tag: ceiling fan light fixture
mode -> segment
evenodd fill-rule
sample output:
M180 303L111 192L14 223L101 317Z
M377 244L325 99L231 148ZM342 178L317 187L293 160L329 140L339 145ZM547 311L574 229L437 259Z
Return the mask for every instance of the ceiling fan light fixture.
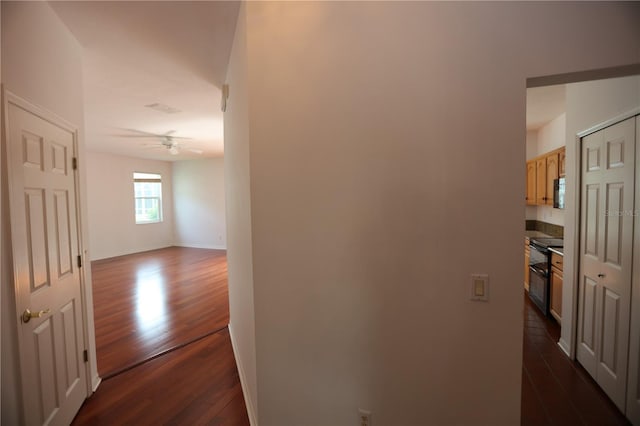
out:
M175 146L171 146L168 150L170 154L175 155L177 155L179 153L179 149Z

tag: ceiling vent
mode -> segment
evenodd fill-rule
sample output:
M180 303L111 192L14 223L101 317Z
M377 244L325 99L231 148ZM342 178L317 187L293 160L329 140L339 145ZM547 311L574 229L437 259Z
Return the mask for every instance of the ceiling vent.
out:
M181 110L169 106L164 104L158 103L155 103L151 104L145 105L145 107L158 111L169 114L172 114L181 112Z

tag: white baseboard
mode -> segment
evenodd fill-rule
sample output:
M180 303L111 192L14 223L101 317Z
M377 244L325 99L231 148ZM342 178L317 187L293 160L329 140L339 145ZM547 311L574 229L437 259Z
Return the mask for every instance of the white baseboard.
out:
M238 370L245 403L246 406L250 424L252 426L259 426L256 418L255 410L248 395L247 387L246 382L246 378L242 364L237 360L239 359L233 332L231 324L229 324L228 327L229 332L233 350L236 363Z
M570 349L570 345L562 338L560 338L558 342L558 345L561 349L567 356L567 357L571 358Z
M96 257L90 257L90 261L93 261L109 259L116 257L126 256L128 255L140 253L167 248L174 246L176 247L195 248L225 250L227 249L226 246L206 245L193 244L189 244L173 243L173 244L158 246L159 247L144 248L139 250L122 252L123 253L104 255L100 255Z
M210 249L223 250L227 250L226 246L211 245L201 244L191 244L179 243L175 243L175 246L179 247L192 248Z
M127 249L123 252L114 253L106 254L108 255L103 254L96 256L93 255L93 253L90 253L90 261L102 260L109 259L117 257L126 256L133 254L143 253L149 251L159 250L160 249L172 247L172 244L164 245L162 245L149 247L145 247L132 250Z
M100 384L102 379L97 375L92 379L92 392L95 392Z

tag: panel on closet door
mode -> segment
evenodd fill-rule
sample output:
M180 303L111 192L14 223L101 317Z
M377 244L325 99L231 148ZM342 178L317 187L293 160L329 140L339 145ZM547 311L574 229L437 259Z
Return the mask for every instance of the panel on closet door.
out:
M621 267L621 261L623 237L622 232L625 212L623 202L623 196L624 184L620 182L608 183L606 186L606 209L604 217L605 236L604 247L604 261L611 266Z
M601 353L601 362L609 371L613 375L617 375L618 368L617 363L617 352L619 336L618 332L620 317L620 296L616 293L605 287L603 293L602 315L601 320L602 324Z
M585 222L584 249L584 254L598 259L598 237L600 214L599 215L600 205L600 184L593 184L587 186L585 193L586 198L585 203L585 207L584 218Z

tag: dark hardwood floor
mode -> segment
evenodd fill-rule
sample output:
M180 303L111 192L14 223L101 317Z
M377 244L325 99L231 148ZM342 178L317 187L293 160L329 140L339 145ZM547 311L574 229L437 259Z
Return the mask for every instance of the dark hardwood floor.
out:
M228 331L228 301L226 260L225 251L177 248L170 248L94 262L92 266L99 371L104 380L94 395L86 401L72 425L153 424L182 424L249 425ZM558 346L560 327L552 319L544 317L525 294L521 422L523 426L554 425L630 425L624 416L578 363L568 359Z
M98 368L100 375L104 379L132 367L145 360L227 326L229 318L226 255L225 250L218 250L173 247L92 262L93 292Z
M103 381L95 393L86 401L74 420L73 425L147 425L168 424L249 425L248 418L227 326L229 320L226 251L173 247L93 262L92 266L98 367Z
M631 425L623 415L579 363L570 360L561 350L557 344L560 336L560 327L556 322L543 316L525 294L524 327L524 344L522 388L522 401L521 424L525 426L560 425L564 426L583 425L603 426L608 425Z
M249 425L247 414L227 328L210 335L144 363L104 381L93 396L87 400L71 425L207 425L244 426Z

